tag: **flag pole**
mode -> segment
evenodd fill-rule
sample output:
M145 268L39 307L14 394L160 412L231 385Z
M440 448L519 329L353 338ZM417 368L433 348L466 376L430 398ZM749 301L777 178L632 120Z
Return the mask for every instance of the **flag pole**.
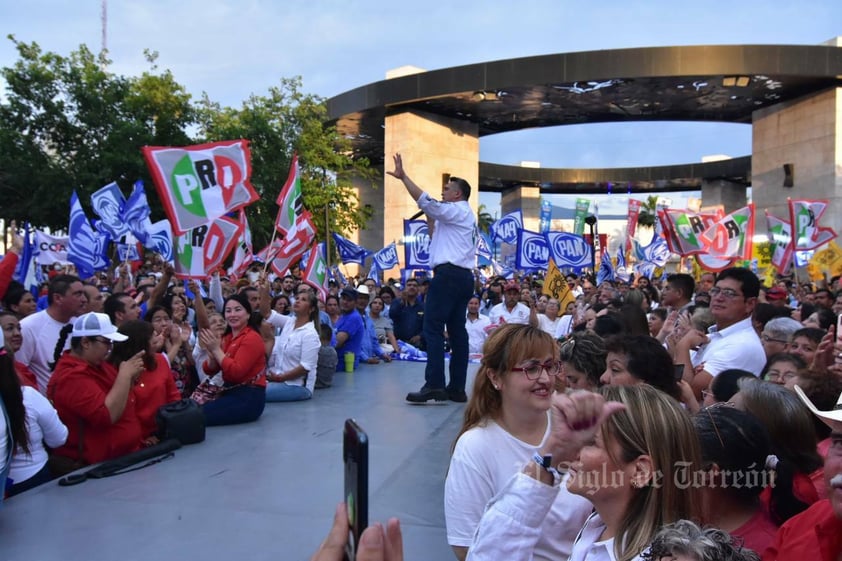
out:
M274 254L272 254L272 248L277 232L277 228L273 227L273 231L272 236L270 240L269 246L269 251L267 251L266 261L264 264L263 274L265 275L268 269L270 263L274 258ZM277 254L277 251L274 253Z

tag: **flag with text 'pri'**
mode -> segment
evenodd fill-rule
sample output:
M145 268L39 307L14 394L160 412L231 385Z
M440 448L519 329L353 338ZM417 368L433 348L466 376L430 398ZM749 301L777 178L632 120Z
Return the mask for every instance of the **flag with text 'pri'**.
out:
M143 153L166 213L172 224L173 233L179 235L252 203L260 198L250 183L251 167L248 140L217 142L186 147L143 147Z
M838 236L832 228L820 226L819 221L827 209L828 200L795 200L789 199L790 223L792 227L794 250L799 251L815 249L829 242Z
M278 232L285 235L294 229L303 216L304 211L302 190L299 163L297 153L294 153L288 177L276 201L279 206L279 212L277 216L275 226Z
M278 275L285 275L309 248L313 242L316 236L316 229L312 221L312 216L306 211L299 220L293 230L289 231L286 236L281 241L272 255L270 252L271 260L271 266L274 272Z
M707 255L720 258L751 259L755 220L754 205L750 204L723 217L704 231L701 236L707 245Z
M325 246L324 242L318 244L314 244L310 250L310 254L304 274L304 282L311 286L316 290L320 300L325 301L328 294L328 284L329 274L324 252Z
M175 241L175 259L174 265L176 277L183 279L203 279L207 277L210 271L217 269L230 253L242 234L242 226L239 221L223 216L207 224L199 226L177 237Z
M772 248L771 263L781 275L787 274L792 263L792 253L793 249L792 240L792 226L787 220L783 220L772 215L767 210L766 215L769 241Z

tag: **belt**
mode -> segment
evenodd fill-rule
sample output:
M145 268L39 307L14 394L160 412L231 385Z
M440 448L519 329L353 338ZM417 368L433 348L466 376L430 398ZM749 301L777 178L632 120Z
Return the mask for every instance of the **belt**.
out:
M472 270L467 268L455 265L451 263L443 263L434 267L433 270L434 272L441 268L447 267L450 268L454 268L469 272Z

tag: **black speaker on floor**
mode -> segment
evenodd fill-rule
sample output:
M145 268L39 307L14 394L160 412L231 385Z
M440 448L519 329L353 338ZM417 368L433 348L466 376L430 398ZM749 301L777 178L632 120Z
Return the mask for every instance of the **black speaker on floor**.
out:
M784 174L785 174L783 185L785 187L790 188L794 187L794 164L788 163L783 165Z

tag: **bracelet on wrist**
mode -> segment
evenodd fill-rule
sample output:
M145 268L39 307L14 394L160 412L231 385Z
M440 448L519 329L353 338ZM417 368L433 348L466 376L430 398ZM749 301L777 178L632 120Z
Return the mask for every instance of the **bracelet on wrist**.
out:
M537 450L532 457L533 462L542 468L546 472L550 474L553 478L554 485L557 485L561 480L563 474L552 465L553 458L552 455L546 455L542 456Z

